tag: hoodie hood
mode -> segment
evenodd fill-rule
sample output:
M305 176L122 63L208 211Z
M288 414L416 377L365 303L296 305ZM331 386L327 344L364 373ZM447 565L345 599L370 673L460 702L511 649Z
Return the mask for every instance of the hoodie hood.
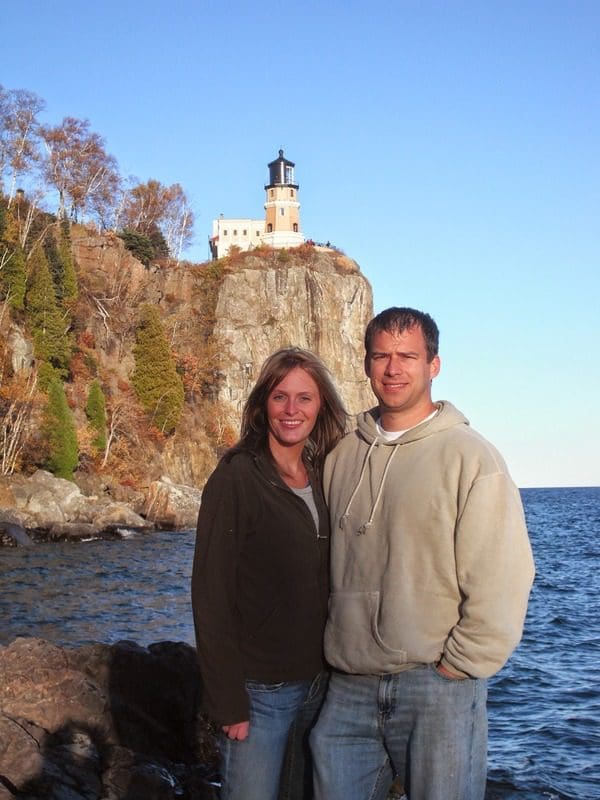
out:
M435 403L438 411L432 418L420 423L401 434L396 440L386 441L378 437L376 422L379 418L379 408L375 407L358 415L357 420L357 429L360 435L367 443L371 444L377 440L377 445L393 447L422 439L457 425L469 425L469 421L460 411L447 401L439 401Z

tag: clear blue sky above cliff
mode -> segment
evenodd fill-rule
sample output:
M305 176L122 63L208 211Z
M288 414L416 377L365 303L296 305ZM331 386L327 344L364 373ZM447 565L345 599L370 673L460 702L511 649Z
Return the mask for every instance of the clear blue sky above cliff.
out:
M431 312L441 327L442 371L433 394L452 400L503 451L519 486L600 485L600 422L594 404L600 393L600 105L600 4L595 0L482 0L478 2L315 2L291 3L205 2L198 0L83 3L76 7L33 0L26 4L4 4L1 24L0 81L7 89L27 88L47 101L43 120L56 125L66 115L88 119L119 163L121 174L183 185L196 213L196 243L187 256L204 261L212 219L218 215L262 217L266 166L281 146L296 165L304 235L337 245L358 262L372 285L376 312L390 305L411 305Z

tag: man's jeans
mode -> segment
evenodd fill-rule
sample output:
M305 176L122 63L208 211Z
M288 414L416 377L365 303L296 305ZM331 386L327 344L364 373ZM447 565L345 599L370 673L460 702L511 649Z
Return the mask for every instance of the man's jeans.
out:
M250 700L250 716L249 735L245 741L232 740L221 733L219 744L221 755L221 800L306 800L312 797L312 780L308 736L313 726L323 701L327 680L326 672L311 681L265 684L247 680L246 685Z
M360 676L335 673L331 676L326 700L310 739L314 762L316 800L384 800L395 776L399 776L409 800L483 800L485 793L487 749L487 685L485 680L477 679L454 680L440 675L433 665L425 665L399 673L381 676Z

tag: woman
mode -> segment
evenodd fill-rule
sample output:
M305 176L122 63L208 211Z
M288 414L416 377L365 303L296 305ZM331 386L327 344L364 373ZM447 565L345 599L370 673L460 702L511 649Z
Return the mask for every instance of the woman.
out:
M226 453L204 488L199 516L192 582L192 596L197 645L203 681L203 709L220 726L222 800L277 800L277 796L302 799L313 796L309 780L304 790L306 732L315 720L324 691L322 640L328 601L329 524L320 483L320 474L324 458L345 432L346 414L325 365L311 352L297 348L281 349L267 359L244 407L240 442ZM288 737L293 725L295 744L288 753L284 780L282 772Z

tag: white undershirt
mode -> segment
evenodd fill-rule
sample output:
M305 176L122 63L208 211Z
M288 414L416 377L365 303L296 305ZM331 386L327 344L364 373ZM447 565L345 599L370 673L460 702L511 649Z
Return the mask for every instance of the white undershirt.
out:
M394 441L408 431L433 418L439 412L439 408L436 408L432 413L415 425L405 429L396 431L388 431L383 428L380 423L380 417L377 418L375 422L377 430L378 436L387 442Z

